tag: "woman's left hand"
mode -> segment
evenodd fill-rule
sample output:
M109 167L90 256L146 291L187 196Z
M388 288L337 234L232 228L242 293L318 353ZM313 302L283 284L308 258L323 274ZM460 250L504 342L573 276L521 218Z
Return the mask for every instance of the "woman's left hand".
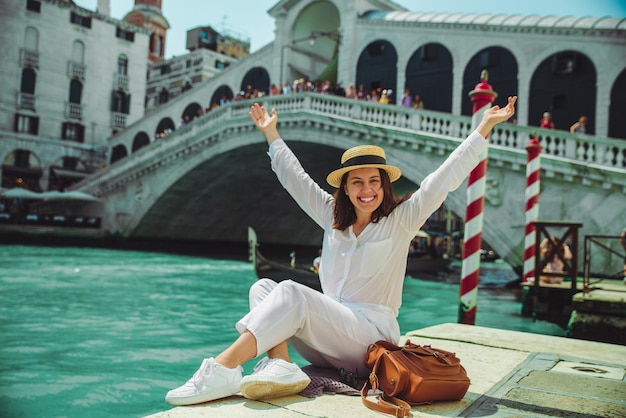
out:
M509 119L514 115L515 111L515 104L517 99L517 95L508 97L508 102L506 106L502 108L496 105L485 111L483 115L483 120L493 123L493 125L503 122Z
M496 105L488 109L483 113L482 120L478 127L476 129L479 133L485 137L487 137L494 126L511 118L515 112L515 104L518 96L508 96L508 102L506 106L502 108Z
M249 115L252 121L265 136L268 143L269 144L280 137L277 130L277 123L278 117L276 109L272 109L270 116L265 107L258 104L259 103L255 103L250 109Z

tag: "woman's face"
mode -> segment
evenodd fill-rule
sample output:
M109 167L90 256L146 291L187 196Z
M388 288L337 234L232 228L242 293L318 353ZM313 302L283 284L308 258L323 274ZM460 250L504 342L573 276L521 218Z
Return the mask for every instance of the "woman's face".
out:
M380 173L378 168L363 168L349 171L345 187L345 192L348 196L355 209L357 216L365 214L370 214L376 210L382 203L384 195Z

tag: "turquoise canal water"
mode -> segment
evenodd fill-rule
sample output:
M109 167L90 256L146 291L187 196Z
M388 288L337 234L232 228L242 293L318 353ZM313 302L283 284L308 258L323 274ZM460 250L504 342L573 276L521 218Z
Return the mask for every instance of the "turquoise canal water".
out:
M139 417L171 408L163 402L165 393L188 379L200 364L202 358L216 354L238 336L233 324L247 311L247 290L256 278L251 265L247 262L145 252L84 248L13 246L0 246L0 417ZM406 279L403 306L399 315L402 332L457 320L458 284L449 276L442 281ZM505 329L563 336L563 329L545 322L536 322L520 316L520 304L510 290L480 290L478 304L477 325ZM482 283L501 285L514 277L506 264L483 265L481 276ZM243 366L249 373L256 361L251 361ZM303 364L301 357L293 356L296 362Z

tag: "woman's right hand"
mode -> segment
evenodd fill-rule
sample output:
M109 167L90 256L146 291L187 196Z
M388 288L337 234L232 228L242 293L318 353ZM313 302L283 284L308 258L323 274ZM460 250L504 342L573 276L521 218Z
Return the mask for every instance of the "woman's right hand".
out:
M249 115L252 121L265 136L268 143L269 144L280 138L277 129L277 122L278 118L276 109L273 108L270 116L265 107L255 103L251 108Z

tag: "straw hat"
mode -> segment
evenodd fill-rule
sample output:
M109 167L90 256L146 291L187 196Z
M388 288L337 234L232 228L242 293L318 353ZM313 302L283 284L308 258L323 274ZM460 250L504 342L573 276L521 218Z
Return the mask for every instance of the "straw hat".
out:
M385 170L389 176L392 183L401 177L401 170L397 167L386 164L385 152L381 147L370 145L363 145L351 148L345 151L342 156L340 168L331 172L327 177L328 184L336 188L340 187L342 178L344 174L352 170L363 168L380 168Z

